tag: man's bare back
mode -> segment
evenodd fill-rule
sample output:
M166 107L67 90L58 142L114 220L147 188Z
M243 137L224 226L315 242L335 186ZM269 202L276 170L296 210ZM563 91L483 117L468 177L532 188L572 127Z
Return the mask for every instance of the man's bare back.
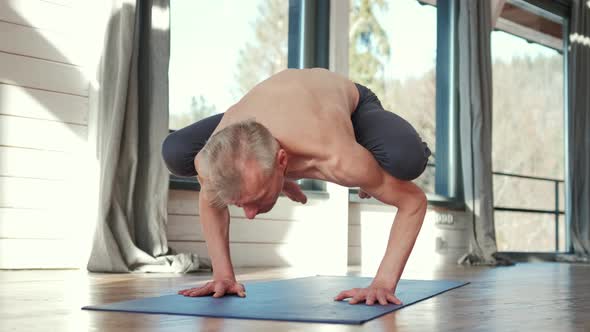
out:
M287 69L258 84L238 102L225 113L214 133L234 123L252 118L266 127L290 155L290 163L285 177L290 179L313 178L335 182L340 182L331 171L331 165L338 163L337 159L347 156L339 153L357 144L355 138L351 118L359 99L359 93L353 82L342 76L321 68L312 69Z

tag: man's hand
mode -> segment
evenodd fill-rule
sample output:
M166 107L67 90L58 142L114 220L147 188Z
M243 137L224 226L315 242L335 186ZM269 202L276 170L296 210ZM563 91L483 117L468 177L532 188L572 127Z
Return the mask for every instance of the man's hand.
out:
M283 185L282 192L289 198L293 201L299 202L303 204L307 203L307 198L303 192L301 190L297 184L291 181L285 180Z
M356 288L344 291L338 294L334 299L335 301L339 301L343 300L350 297L349 304L356 304L364 302L368 305L372 305L376 302L382 305L386 305L390 303L393 303L398 305L403 303L394 295L394 289L373 283L369 287L365 288Z
M239 283L234 280L225 279L223 280L215 280L207 283L203 286L179 291L178 294L192 297L207 296L213 294L213 297L217 298L222 297L227 294L235 294L241 297L245 297L246 295L244 285Z

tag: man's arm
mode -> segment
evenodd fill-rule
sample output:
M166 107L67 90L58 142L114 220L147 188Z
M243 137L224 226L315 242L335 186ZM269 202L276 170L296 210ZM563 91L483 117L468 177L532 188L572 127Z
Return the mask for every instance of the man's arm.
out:
M213 281L207 283L199 287L192 288L179 291L178 293L187 296L205 296L213 294L213 297L221 297L227 294L236 294L241 297L246 297L244 286L236 281L230 256L229 241L229 213L227 207L221 208L215 208L210 206L205 187L205 182L200 177L201 189L199 196L199 208L201 224L206 241L208 252L212 262L213 272Z
M399 180L385 172L370 153L360 145L357 145L345 153L350 163L342 163L340 169L340 176L346 177L346 181L360 187L362 191L374 197L383 203L395 206L398 208L390 234L386 251L377 273L371 285L375 290L382 289L394 291L400 278L415 242L424 219L427 205L426 197L422 190L412 182ZM366 300L367 304L372 304L376 299L382 304L389 302L396 303L400 300L395 301L386 294L375 292L366 291L362 292L345 291L336 297L337 301L352 296L351 304Z
M387 288L395 289L414 245L422 225L426 211L427 205L426 197L422 190L413 183L408 181L402 181L395 178L388 174L383 174L384 179L381 185L374 187L361 187L364 191L384 203L396 206L398 210L395 216L388 242L386 252L373 282Z
M215 280L224 280L222 279L236 280L231 261L229 245L229 233L230 221L229 212L227 207L217 208L210 206L206 191L202 186L199 196L199 211L202 230L206 241L208 253L212 261L213 275Z

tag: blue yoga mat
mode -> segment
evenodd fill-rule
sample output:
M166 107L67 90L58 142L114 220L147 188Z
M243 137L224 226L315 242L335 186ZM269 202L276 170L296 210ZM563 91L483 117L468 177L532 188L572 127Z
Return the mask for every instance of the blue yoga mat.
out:
M86 306L81 309L93 310L182 315L250 319L353 324L360 324L385 314L466 284L465 282L437 280L400 280L395 295L404 303L400 305L391 304L384 306L376 304L372 306L363 304L351 305L346 301L334 301L333 298L342 291L354 288L367 287L373 278L334 276L316 276L283 280L245 283L247 297L228 296L220 298L206 297L188 297L178 294L160 296L93 306Z

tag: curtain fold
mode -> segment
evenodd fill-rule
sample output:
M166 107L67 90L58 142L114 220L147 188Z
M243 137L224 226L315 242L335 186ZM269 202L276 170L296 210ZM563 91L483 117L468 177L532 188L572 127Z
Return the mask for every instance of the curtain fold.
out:
M96 96L91 96L90 103L97 103L97 150L100 167L98 218L90 257L86 268L92 272L191 272L208 265L206 260L200 261L198 256L193 254L177 253L167 245L166 230L169 174L161 157L160 150L161 144L168 132L168 67L170 47L169 14L169 0L112 0L111 15L106 31L105 43L98 74L100 88Z
M463 191L467 210L470 214L470 240L469 251L459 259L459 264L480 265L512 264L509 260L497 254L494 222L493 199L492 150L492 82L490 37L491 31L491 11L489 3L485 1L459 0L458 4L458 57L457 61L459 69L458 79L459 83L458 103L459 108L461 159Z
M568 151L568 191L570 202L569 216L570 220L570 235L573 248L573 252L579 261L590 261L590 0L573 0L570 23L570 33L569 40L570 44L568 62L569 67L568 78L569 126L568 138L569 142Z

